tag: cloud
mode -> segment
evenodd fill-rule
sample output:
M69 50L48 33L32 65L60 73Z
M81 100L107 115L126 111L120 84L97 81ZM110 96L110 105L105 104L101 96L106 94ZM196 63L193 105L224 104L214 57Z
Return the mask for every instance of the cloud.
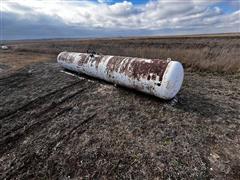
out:
M109 0L88 1L86 0L71 1L63 0L53 0L49 1L43 0L33 0L15 1L9 0L7 1L3 1L1 10L3 19L5 23L3 28L4 34L12 33L13 32L17 33L15 29L19 26L27 31L37 31L33 28L41 26L45 28L42 34L46 34L53 31L60 36L63 34L62 29L67 30L68 34L72 36L70 33L81 33L83 36L92 35L92 34L101 36L109 33L115 35L128 35L133 34L132 32L147 34L153 34L158 32L167 34L167 32L176 33L183 32L194 33L196 32L203 33L210 29L215 32L230 31L240 31L240 17L239 8L234 12L230 14L225 13L224 10L217 6L220 0L205 1L199 0L191 0L187 1L177 0L172 1L162 0L151 0L143 4L136 5L129 1L116 2ZM127 34L120 34L121 31Z
M111 0L97 0L97 2L102 3L111 3L113 1Z

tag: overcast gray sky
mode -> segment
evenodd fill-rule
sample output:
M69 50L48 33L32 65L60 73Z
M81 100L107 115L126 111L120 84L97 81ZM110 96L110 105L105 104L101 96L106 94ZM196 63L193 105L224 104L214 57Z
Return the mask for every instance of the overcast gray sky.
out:
M0 0L1 4L1 39L21 39L56 38L73 38L96 37L136 36L147 35L169 35L207 33L240 32L240 0L186 0L136 0L132 1L108 0L101 0L95 1L91 0L20 0L16 1L10 0Z

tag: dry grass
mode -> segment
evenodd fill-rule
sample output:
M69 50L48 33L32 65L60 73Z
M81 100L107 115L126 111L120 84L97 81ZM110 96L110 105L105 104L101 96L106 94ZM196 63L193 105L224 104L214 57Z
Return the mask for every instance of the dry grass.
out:
M232 35L210 36L208 37L204 36L194 37L196 36L180 37L166 37L140 38L106 39L84 40L56 40L24 42L11 42L14 49L19 52L26 52L48 54L52 54L56 55L62 51L70 51L85 52L89 48L94 49L97 53L126 56L132 56L148 58L161 58L165 59L170 57L175 60L182 62L186 69L192 71L205 71L225 73L233 73L240 72L240 36L234 34Z
M4 66L6 67L8 71L13 72L30 64L40 62L48 62L52 60L55 61L56 57L54 54L49 54L33 53L29 52L25 53L26 52L21 52L15 51L17 52L5 51L0 51L0 65Z

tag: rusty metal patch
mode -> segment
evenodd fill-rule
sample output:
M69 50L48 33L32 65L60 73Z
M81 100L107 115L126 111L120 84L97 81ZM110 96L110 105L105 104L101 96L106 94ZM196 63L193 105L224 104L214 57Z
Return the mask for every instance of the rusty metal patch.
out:
M59 59L60 59L65 62L68 63L73 63L74 59L74 57L69 55L69 53L68 52L64 52L60 54Z
M117 72L118 72L118 69L122 68L121 64L124 58L124 57L119 56L115 56L110 59L109 60L107 64L107 72L108 74L114 71Z
M89 59L88 55L86 54L83 54L79 55L79 56L77 64L78 66L82 66L83 64L87 64Z
M157 59L152 59L152 62L144 61L138 61L136 58L131 64L133 71L133 75L132 73L133 78L135 78L139 80L141 78L145 78L149 80L156 80L157 75L159 77L159 81L161 81L166 68L168 64L168 62L163 60Z

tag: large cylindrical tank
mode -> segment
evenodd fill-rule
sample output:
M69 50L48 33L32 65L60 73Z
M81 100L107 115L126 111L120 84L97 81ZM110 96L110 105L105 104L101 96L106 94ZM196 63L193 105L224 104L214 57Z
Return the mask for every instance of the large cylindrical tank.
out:
M155 59L147 59L131 57L114 56L106 55L100 55L84 53L63 52L58 55L57 60L60 65L66 69L78 72L94 77L99 78L112 83L131 88L165 99L171 99L177 94L181 87L183 81L184 73L181 63L174 61Z

